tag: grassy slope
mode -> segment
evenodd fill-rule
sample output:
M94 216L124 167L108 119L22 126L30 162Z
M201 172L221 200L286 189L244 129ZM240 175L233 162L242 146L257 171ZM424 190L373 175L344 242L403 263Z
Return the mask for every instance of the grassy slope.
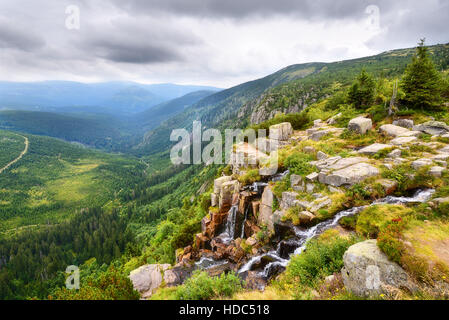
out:
M127 157L106 154L82 148L57 140L50 138L26 135L30 141L30 150L22 159L0 175L0 194L2 205L0 209L0 231L4 231L18 227L43 223L56 223L69 216L77 210L89 206L101 206L113 199L122 188L128 189L141 180L141 175L145 166L137 160ZM16 145L11 145L4 149L2 154L14 157L18 152ZM7 136L11 133L1 131L2 136ZM22 142L20 148L24 149Z

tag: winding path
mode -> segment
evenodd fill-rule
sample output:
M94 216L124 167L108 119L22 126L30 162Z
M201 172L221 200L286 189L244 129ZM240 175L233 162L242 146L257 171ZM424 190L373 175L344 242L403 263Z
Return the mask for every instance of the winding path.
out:
M2 168L0 170L0 174L4 171L8 169L11 166L17 162L28 152L29 146L29 142L28 138L24 136L18 135L19 136L25 139L24 144L25 142L25 148L16 159L15 159Z

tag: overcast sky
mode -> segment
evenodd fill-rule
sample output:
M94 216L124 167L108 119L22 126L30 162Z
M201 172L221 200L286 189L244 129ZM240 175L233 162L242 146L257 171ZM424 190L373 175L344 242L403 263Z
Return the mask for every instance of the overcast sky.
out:
M292 64L318 61L329 62L376 54L386 50L414 46L420 38L426 37L428 44L449 43L449 0L387 0L383 1L345 0L95 0L0 0L0 80L17 81L68 80L90 82L120 80L154 83L170 82L184 84L198 84L228 87L264 76ZM77 26L76 11L69 5L79 8L79 30Z

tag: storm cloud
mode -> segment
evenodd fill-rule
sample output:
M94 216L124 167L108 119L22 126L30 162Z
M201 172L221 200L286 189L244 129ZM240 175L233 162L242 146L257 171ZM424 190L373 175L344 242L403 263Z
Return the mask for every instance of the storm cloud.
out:
M397 1L375 0L352 0L342 1L320 0L228 0L126 0L58 0L3 0L0 4L0 80L31 81L54 79L84 81L130 80L150 83L169 82L212 85L226 87L263 76L291 64L318 61L328 62L365 56L396 48L415 46L420 38L426 37L428 44L449 42L447 22L449 18L449 0L401 0ZM80 14L80 29L66 28L66 8L70 5L78 6Z

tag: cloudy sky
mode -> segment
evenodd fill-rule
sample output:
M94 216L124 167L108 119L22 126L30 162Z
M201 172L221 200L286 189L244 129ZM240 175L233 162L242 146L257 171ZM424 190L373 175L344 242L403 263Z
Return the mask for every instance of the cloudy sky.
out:
M449 43L449 0L371 0L185 0L0 0L0 80L17 81L68 80L88 82L126 80L150 83L170 82L184 84L198 84L228 87L266 75L291 64L319 61L328 62L376 54L386 50L414 46L420 38L426 37L428 44Z

